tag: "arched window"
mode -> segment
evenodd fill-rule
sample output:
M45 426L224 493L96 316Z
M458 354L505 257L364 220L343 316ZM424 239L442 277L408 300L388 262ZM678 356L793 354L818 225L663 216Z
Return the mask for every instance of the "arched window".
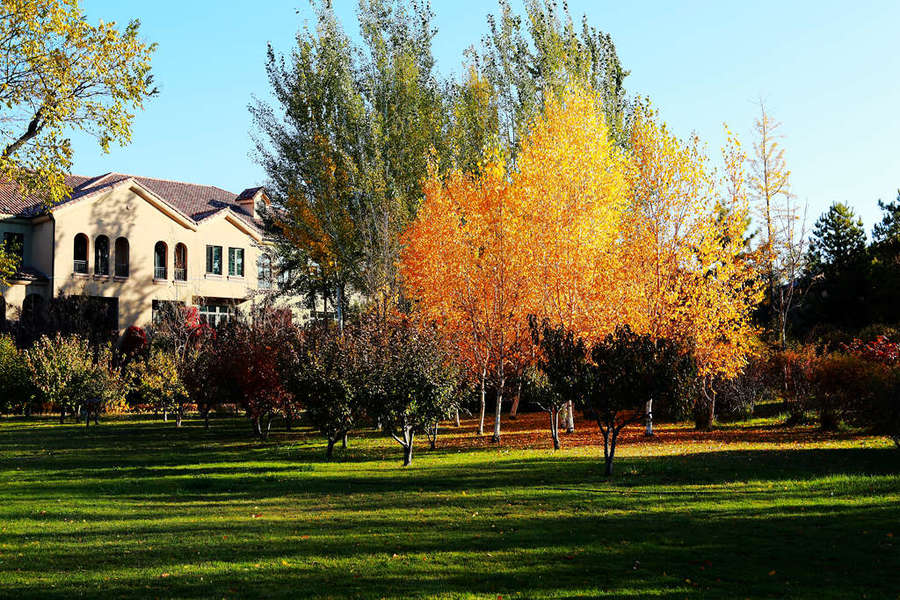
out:
M123 237L118 237L115 242L115 277L129 277L129 243L127 239Z
M187 281L187 247L182 243L178 243L175 248L174 265L174 279L180 281Z
M154 250L154 279L159 279L163 280L167 279L167 246L164 242L160 241L156 243Z
M74 260L73 269L75 273L88 274L88 248L89 242L87 237L84 233L80 233L75 236L74 243Z
M104 235L100 235L95 240L95 264L94 271L95 275L109 276L109 238Z

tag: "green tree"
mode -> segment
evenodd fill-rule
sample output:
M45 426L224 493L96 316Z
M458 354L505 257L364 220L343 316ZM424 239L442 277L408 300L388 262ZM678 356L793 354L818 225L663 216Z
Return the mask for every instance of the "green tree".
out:
M51 204L70 194L63 178L72 165L73 153L67 131L77 130L95 137L105 152L112 143L124 144L130 141L134 111L141 108L148 97L156 93L151 74L151 57L156 46L140 39L139 21L133 20L122 31L112 22L89 24L78 0L46 0L42 1L0 0L0 98L4 111L0 124L0 179L17 184L24 195L41 195ZM0 279L11 273L0 250Z
M871 319L876 322L893 323L900 321L900 308L896 300L900 295L900 190L897 199L889 203L879 200L878 204L882 212L882 220L874 225L872 232L872 242L870 249L872 260L870 281L871 297Z
M371 415L392 438L400 444L404 452L403 467L412 463L414 437L418 434L434 432L439 421L448 417L455 403L459 380L456 371L451 367L440 336L435 329L413 323L408 317L391 317L384 321L367 321L357 339L359 358L354 387Z
M624 81L629 73L622 67L613 42L609 35L589 25L585 15L580 27L576 26L564 2L561 10L556 0L525 0L525 16L515 13L507 0L500 0L500 14L488 16L489 34L483 39L481 53L474 53L477 64L496 94L500 118L500 137L504 148L512 154L519 145L519 140L549 94L559 94L569 83L590 88L601 95L610 135L621 144L625 144L627 108Z
M835 203L815 222L810 245L808 264L808 276L811 280L809 304L814 322L834 324L840 326L859 326L867 321L868 264L867 259L866 236L862 221L849 206L843 203Z
M330 297L339 311L344 311L348 287L358 289L384 309L399 297L399 283L396 271L400 234L415 215L421 196L420 183L426 173L429 150L444 154L445 113L443 87L434 74L432 14L426 3L379 0L362 0L358 11L363 45L352 44L328 3L318 4L316 30L305 29L297 36L297 46L288 57L277 56L270 46L266 67L279 111L257 100L250 109L258 128L257 145L259 159L270 177L276 225L282 234L279 248L287 269L296 268L305 276L297 278L294 286Z
M354 50L329 5L317 8L316 30L305 29L297 34L297 45L289 56L279 56L270 45L267 54L266 69L278 109L256 99L250 110L258 131L256 135L258 158L269 178L268 191L276 208L270 214L277 233L282 272L302 272L309 276L286 283L291 287L306 283L304 291L323 294L325 302L342 295L336 292L359 282L363 252L361 224L365 215L364 198L360 195L369 154L365 104L355 79Z

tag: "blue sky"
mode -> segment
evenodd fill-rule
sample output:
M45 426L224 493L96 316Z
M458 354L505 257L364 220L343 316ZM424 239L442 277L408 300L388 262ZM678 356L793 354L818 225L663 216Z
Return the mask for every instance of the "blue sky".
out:
M568 0L575 19L586 13L591 24L611 33L630 76L626 81L629 93L649 96L675 132L682 136L696 130L717 158L724 121L749 145L759 97L765 98L771 112L782 122L787 162L793 173L793 192L809 205L810 223L833 201L848 201L864 219L868 231L879 216L876 199L893 200L900 185L900 62L896 29L900 19L900 2L736 2ZM235 192L264 182L264 174L251 158L250 120L247 108L252 96L269 97L263 63L267 41L283 52L291 49L297 29L313 17L307 0L138 2L107 0L84 0L89 19L124 22L139 17L145 38L160 44L153 64L160 92L135 119L133 144L103 154L92 140L76 137L74 173L93 174L113 171L217 185ZM494 0L433 0L438 32L434 48L439 70L447 74L459 74L464 48L477 43L486 31L486 14L497 11ZM356 33L356 0L334 0L338 12L351 36Z

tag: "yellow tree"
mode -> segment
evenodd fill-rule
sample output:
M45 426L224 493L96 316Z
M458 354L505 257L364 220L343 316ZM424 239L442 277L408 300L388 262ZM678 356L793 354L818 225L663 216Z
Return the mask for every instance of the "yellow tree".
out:
M733 377L743 368L754 338L750 314L760 298L760 289L753 276L752 265L746 254L743 233L749 208L740 173L741 152L736 147L726 151L725 185L719 187L698 139L694 137L684 143L670 133L653 112L639 107L634 116L630 139L632 163L629 175L633 206L629 225L624 232L623 263L635 293L626 303L629 307L628 322L636 331L679 341L693 349L703 379L709 418L715 413L710 383L717 377ZM648 418L647 432L652 434L652 421ZM719 211L725 203L727 211Z
M526 274L529 291L527 312L554 327L561 326L589 342L610 332L621 317L617 296L622 274L614 252L628 200L625 155L612 141L604 116L601 98L595 92L575 87L548 98L539 117L533 122L518 154L517 171L512 176L512 192L520 198L516 204L524 211L519 246L527 249ZM569 432L574 429L573 406L570 398L567 412Z
M60 201L70 193L63 178L72 164L73 151L67 131L74 129L95 137L104 152L113 143L124 144L130 142L133 114L157 90L153 87L150 62L155 46L140 39L139 21L133 21L120 29L115 22L89 23L77 0L0 0L0 101L4 109L0 122L0 180L17 184L23 195L41 195L49 203ZM10 271L9 261L0 247L0 282Z

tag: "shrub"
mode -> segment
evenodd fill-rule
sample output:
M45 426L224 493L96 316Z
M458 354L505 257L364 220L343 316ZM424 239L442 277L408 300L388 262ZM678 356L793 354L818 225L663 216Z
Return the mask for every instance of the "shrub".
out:
M735 419L746 419L751 417L757 405L773 396L773 383L770 370L771 359L767 357L752 357L741 373L733 378L716 381L717 410L719 414Z
M797 348L788 349L775 353L772 357L769 370L773 381L780 392L788 412L788 425L794 425L803 421L806 410L811 407L814 379L819 359L818 353L813 345L805 345Z
M32 382L26 356L17 348L13 339L7 335L0 335L0 414L20 414L24 411L28 411L33 397L37 391Z
M819 415L820 425L824 430L836 430L843 421L853 424L863 424L870 420L870 415L881 399L892 392L891 379L891 369L886 365L866 359L858 355L842 353L832 353L819 360L814 371L813 384L813 393L814 405Z

